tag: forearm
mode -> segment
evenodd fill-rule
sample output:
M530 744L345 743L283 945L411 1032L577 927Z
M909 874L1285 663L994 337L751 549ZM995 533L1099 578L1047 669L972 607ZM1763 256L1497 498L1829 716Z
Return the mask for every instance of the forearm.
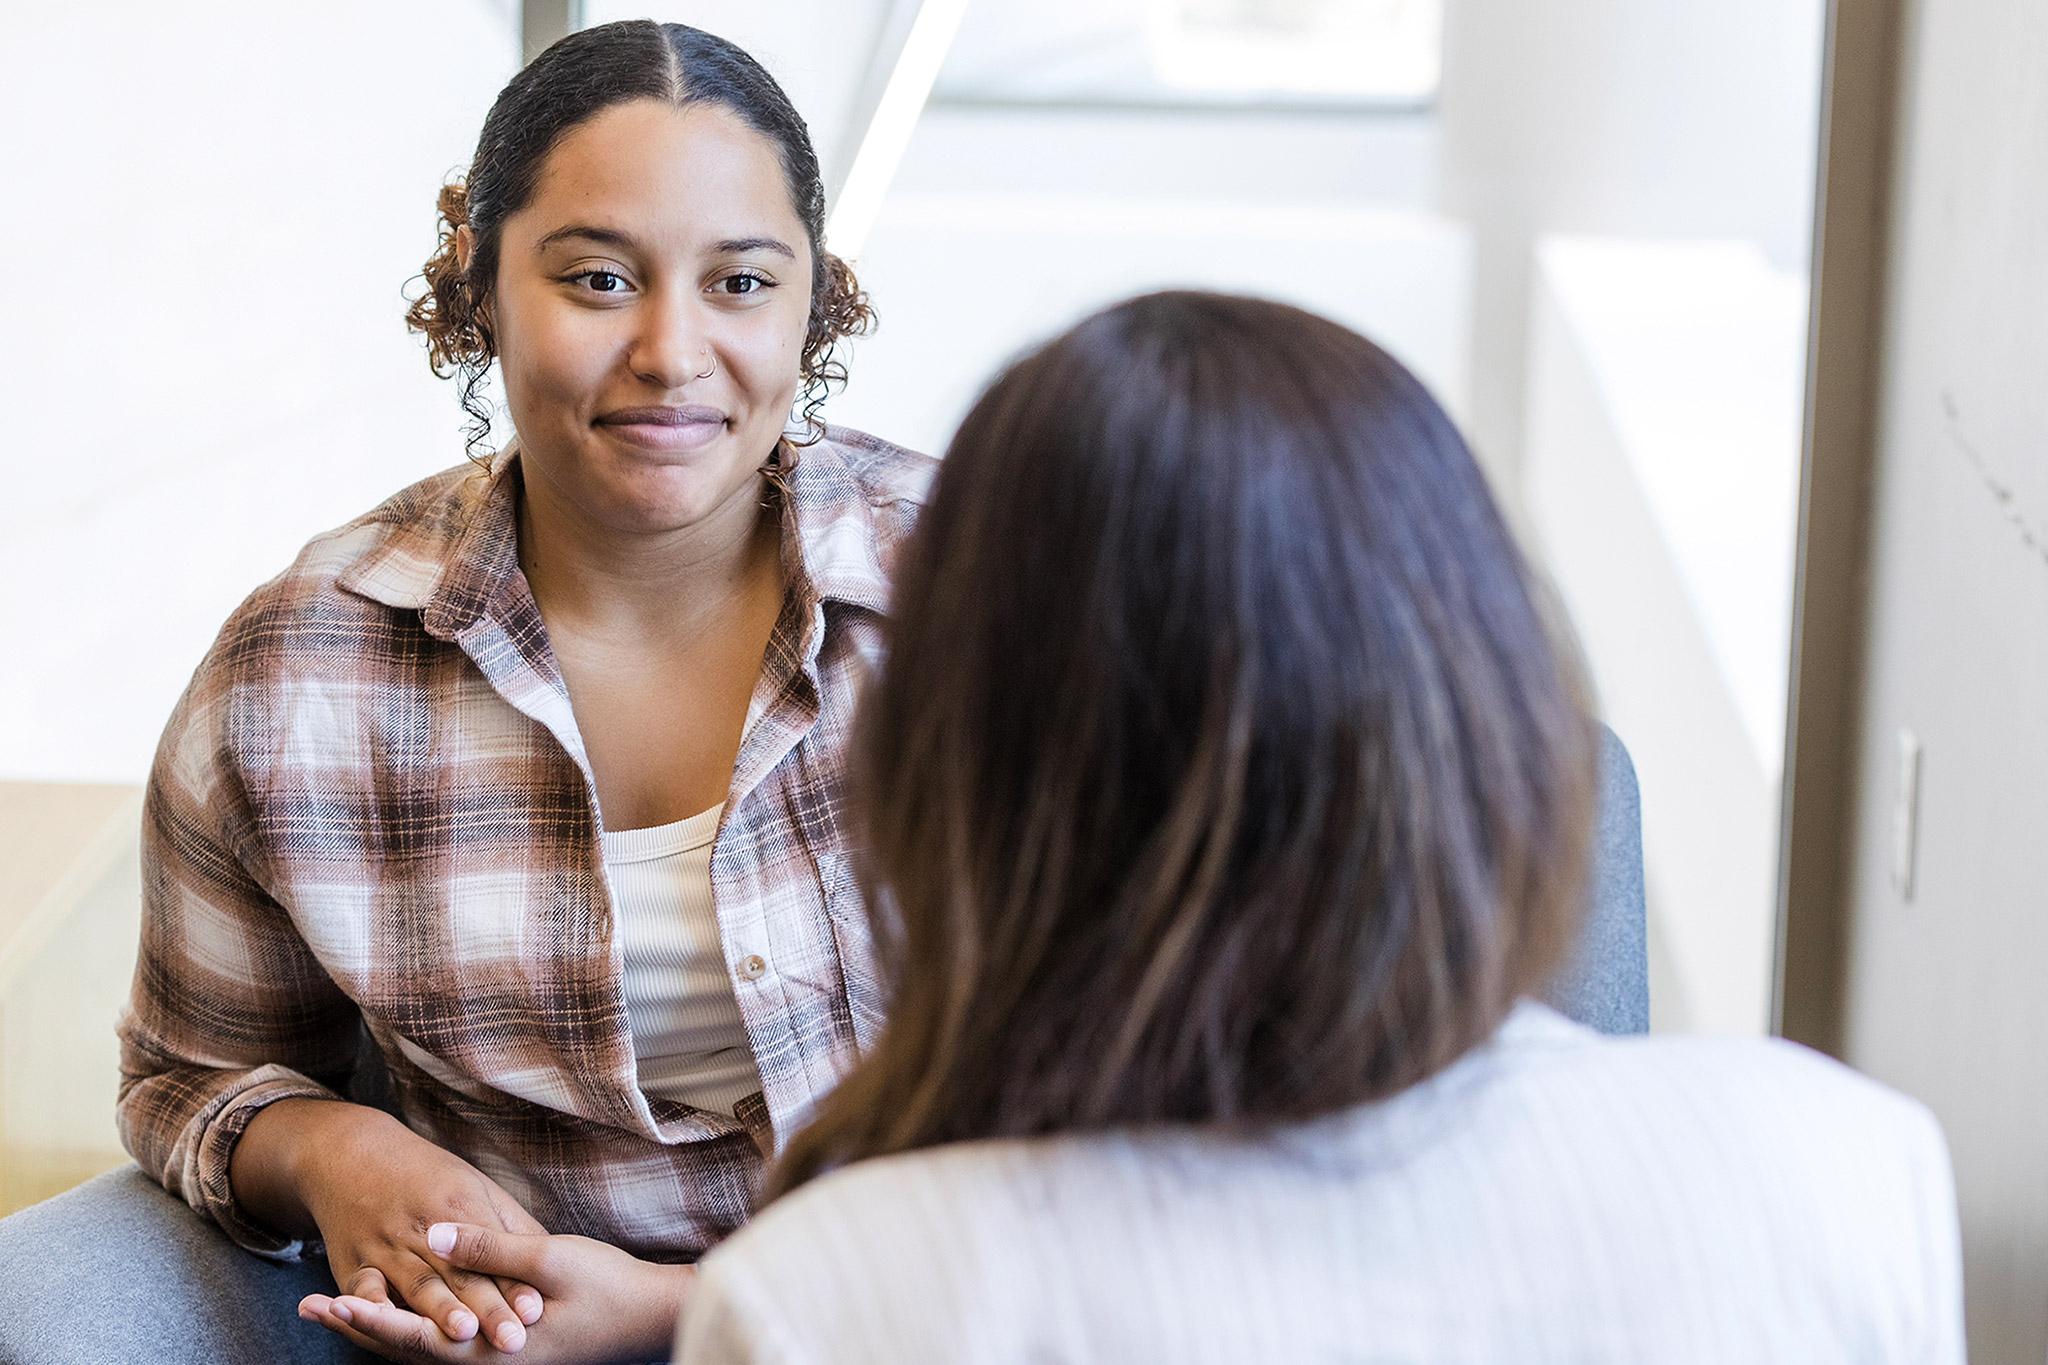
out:
M382 1145L415 1137L404 1125L381 1111L340 1100L297 1098L272 1103L251 1119L234 1150L228 1171L235 1199L249 1215L282 1234L298 1239L321 1235L314 1212L316 1162L351 1164L351 1153L365 1150L365 1144Z

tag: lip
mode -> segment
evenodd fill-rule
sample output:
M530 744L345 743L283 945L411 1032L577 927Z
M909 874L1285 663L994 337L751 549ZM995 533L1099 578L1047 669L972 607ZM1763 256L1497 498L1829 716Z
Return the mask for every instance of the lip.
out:
M662 451L681 451L697 449L709 443L724 432L728 418L722 410L704 405L647 405L615 409L598 415L594 424L629 444Z

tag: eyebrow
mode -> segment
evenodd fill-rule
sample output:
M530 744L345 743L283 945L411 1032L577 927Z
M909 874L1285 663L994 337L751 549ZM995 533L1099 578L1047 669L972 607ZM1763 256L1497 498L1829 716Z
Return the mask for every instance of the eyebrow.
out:
M796 253L788 244L771 237L751 237L724 240L715 244L716 254L740 254L760 250L769 250L794 261Z
M578 224L559 228L543 236L535 249L542 252L564 240L578 239L603 246L629 248L636 244L631 235L618 230ZM791 260L797 258L793 248L781 240L771 237L748 237L721 240L713 245L715 254L728 255L764 250L779 254Z
M581 239L605 246L629 247L634 244L631 235L615 230L586 225L569 225L555 230L542 237L537 244L536 251L544 251L559 242L572 239Z

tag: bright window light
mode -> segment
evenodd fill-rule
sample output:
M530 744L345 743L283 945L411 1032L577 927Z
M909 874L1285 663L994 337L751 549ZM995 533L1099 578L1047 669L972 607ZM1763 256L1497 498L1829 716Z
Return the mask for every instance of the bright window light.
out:
M1347 97L1399 102L1428 100L1437 93L1441 68L1442 0L1151 0L1146 37L1154 75L1166 87L1192 92L1269 93Z

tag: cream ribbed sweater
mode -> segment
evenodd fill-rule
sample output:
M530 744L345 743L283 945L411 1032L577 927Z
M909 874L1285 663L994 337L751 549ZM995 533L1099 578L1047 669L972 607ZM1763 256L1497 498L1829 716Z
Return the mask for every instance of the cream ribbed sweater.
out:
M1435 1079L1393 1099L1253 1143L1192 1131L967 1144L852 1166L774 1205L708 1258L677 1347L679 1365L1004 1363L1445 1362L1961 1365L1960 1239L1943 1136L1927 1110L1811 1052L1775 1041L1697 1038L1607 1039L1525 1003L1492 1042Z

